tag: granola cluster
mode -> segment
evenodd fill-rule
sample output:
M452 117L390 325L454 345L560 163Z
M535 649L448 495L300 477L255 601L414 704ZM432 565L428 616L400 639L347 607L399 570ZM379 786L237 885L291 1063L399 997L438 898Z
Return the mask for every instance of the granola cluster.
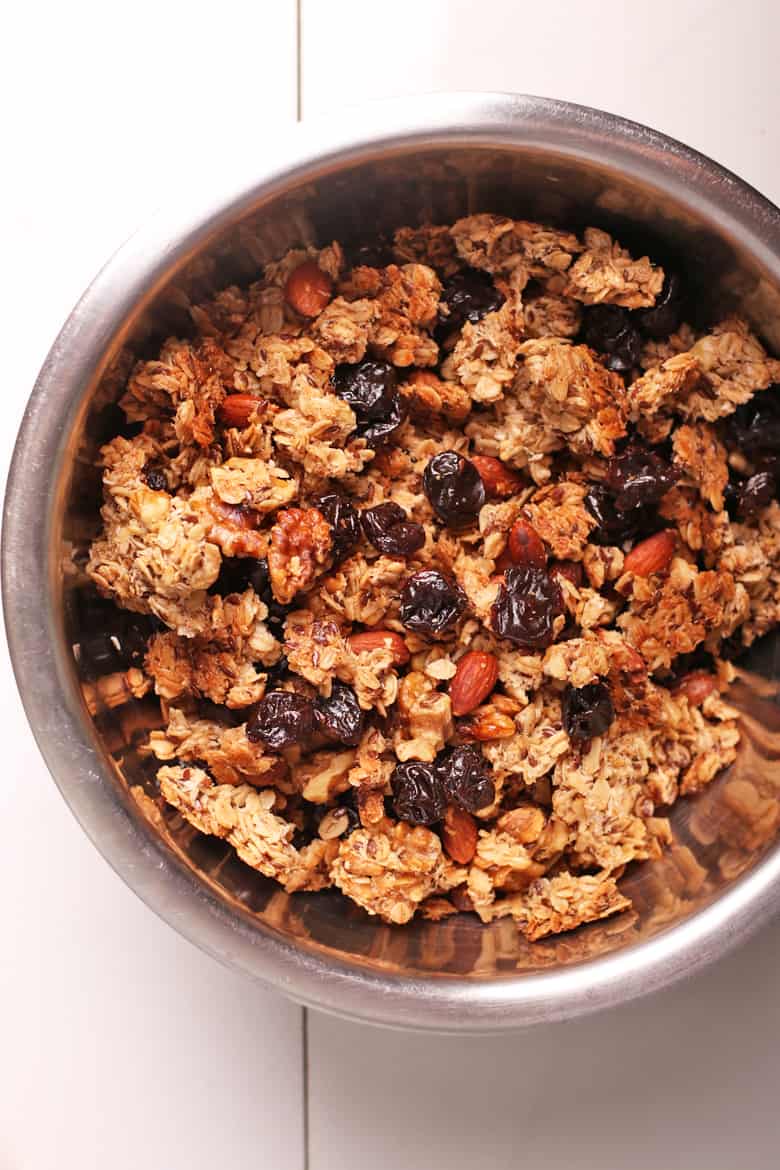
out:
M593 227L582 234L490 214L475 214L453 224L407 227L350 257L339 243L295 249L271 264L249 288L230 287L192 309L192 337L167 340L157 357L132 368L120 401L128 425L103 448L103 525L87 563L100 620L77 649L91 711L155 693L163 716L144 749L158 761L159 796L202 833L226 839L245 863L292 891L334 888L391 924L474 911L485 922L509 916L530 942L628 909L618 883L628 865L674 851L668 806L703 789L738 753L737 713L722 697L734 675L729 660L780 621L780 367L740 318L693 328L680 279Z

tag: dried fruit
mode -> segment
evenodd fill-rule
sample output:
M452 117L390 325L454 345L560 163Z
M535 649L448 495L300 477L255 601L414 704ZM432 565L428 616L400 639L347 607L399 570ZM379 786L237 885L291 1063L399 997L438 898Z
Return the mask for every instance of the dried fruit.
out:
M670 530L663 530L637 544L626 556L624 563L624 572L633 572L636 576L645 577L662 571L668 567L672 559L676 545L675 533Z
M151 491L168 491L168 486L164 470L150 461L146 461L141 473L143 480Z
M657 451L632 443L624 451L609 461L606 482L612 492L615 509L622 513L658 502L680 477L680 469L669 464Z
M628 310L617 306L600 304L585 308L583 318L583 336L587 345L604 355L607 368L617 372L627 372L638 365L642 343L640 335Z
M314 718L317 729L334 741L350 746L358 745L362 734L365 721L365 713L361 710L353 689L338 680L334 680L329 698L319 697L314 702Z
M398 818L414 825L431 825L442 819L446 806L446 802L439 772L435 765L414 761L408 761L397 765L391 777L391 785L395 812Z
M496 634L528 650L545 649L554 641L554 620L563 614L563 602L559 585L544 570L530 566L508 569L491 612L492 627Z
M261 400L254 395L243 393L239 393L226 396L219 408L218 413L220 420L225 426L242 428L247 425L253 412L260 404Z
M485 487L477 469L471 461L454 451L444 451L434 456L428 463L423 474L423 489L437 516L445 524L452 527L460 527L470 522L478 513L485 501Z
M440 756L437 762L445 795L450 802L470 813L476 813L492 804L495 799L495 784L490 767L478 749L470 745L463 745L454 748L444 755Z
M112 607L100 621L101 629L96 629L94 624L87 622L83 623L85 629L79 644L79 666L81 674L88 679L93 679L117 672L144 667L147 640L157 627L155 621L142 615L120 613Z
M316 508L291 508L278 513L276 522L272 529L267 559L271 586L275 598L282 604L289 604L297 593L311 585L318 571L329 561L332 547L331 529L323 514Z
M403 405L398 390L396 370L389 362L367 360L354 365L339 365L334 376L334 390L354 411L357 421L356 436L363 438L368 445L376 448L386 442L398 428L403 420Z
M425 545L425 530L421 524L408 520L407 514L401 506L393 502L385 502L362 512L360 519L364 533L369 542L382 553L394 557L408 557Z
M455 274L444 284L441 295L439 314L440 331L446 334L460 329L467 322L476 323L488 313L497 310L504 302L504 298L488 275L476 269L469 269Z
M588 536L592 543L604 546L621 545L627 540L632 539L643 529L652 528L657 522L654 515L649 509L641 508L626 512L619 512L616 508L613 494L604 484L596 484L591 486L584 500L585 506L598 523Z
M283 691L271 691L255 706L247 723L246 736L252 742L262 742L273 751L281 751L288 748L305 745L313 734L315 727L314 705L311 700L295 693Z
M737 512L740 519L745 520L753 518L776 497L777 489L777 482L772 472L762 471L755 474L740 485L737 500Z
M444 848L452 860L461 865L468 865L475 855L478 839L478 827L472 815L466 811L455 806L449 806L445 813L441 832Z
M614 709L608 687L602 682L595 682L578 689L567 684L562 697L562 712L564 729L573 741L584 741L603 734L614 720Z
M321 496L316 502L316 507L326 519L331 528L332 549L334 560L339 560L352 550L358 542L360 535L360 524L359 513L350 500L340 493L334 492Z
M294 269L288 277L284 287L284 298L294 311L305 317L316 317L322 312L331 300L332 292L332 283L329 276L322 270L314 260L307 260Z
M401 592L400 619L405 628L434 637L443 633L455 625L467 605L467 597L454 581L435 570L423 570L411 576Z
M406 664L410 658L409 650L400 634L389 630L376 629L350 635L347 642L355 654L371 651L379 647L389 649L393 655L393 663L398 666Z
M481 478L488 498L508 498L522 490L523 484L523 477L516 471L492 456L473 455L469 458L476 468Z
M547 561L547 556L544 544L537 532L527 520L519 518L513 525L510 531L507 545L509 556L513 564L520 566L532 566L543 570Z
M674 688L672 694L676 697L686 697L691 706L698 706L712 693L716 691L718 685L716 677L706 671L699 670L691 672L684 676Z
M468 714L482 703L495 687L498 675L498 662L494 655L485 652L473 651L464 655L457 664L456 672L451 681L449 691L453 715L460 716Z
M780 450L780 384L775 384L738 407L725 421L724 426L727 439L739 452L752 457L761 452L775 452Z
M636 311L632 315L642 333L653 339L664 339L676 331L682 321L685 309L685 299L682 281L676 273L666 272L661 290L657 297L653 307Z
M480 742L487 742L498 739L509 738L515 734L516 728L513 718L509 714L502 711L492 704L479 708L459 724L458 729L460 734L463 738Z

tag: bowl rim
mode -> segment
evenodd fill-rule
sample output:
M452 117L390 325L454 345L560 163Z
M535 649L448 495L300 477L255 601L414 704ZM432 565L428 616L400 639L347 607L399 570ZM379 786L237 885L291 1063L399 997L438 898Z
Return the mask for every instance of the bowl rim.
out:
M381 972L297 947L267 925L236 914L169 851L142 818L130 816L84 708L58 636L57 557L52 540L59 474L69 434L98 357L137 307L150 301L172 270L259 200L275 196L294 183L382 155L423 146L535 146L619 170L667 192L679 202L712 217L780 281L780 212L768 199L719 164L667 136L616 115L553 99L504 93L455 92L382 100L323 123L315 121L279 130L263 164L216 168L218 180L159 212L113 255L75 306L49 352L32 391L17 438L6 487L2 544L2 591L9 650L22 701L37 744L62 795L89 838L125 883L156 913L190 941L226 965L305 1004L352 1019L445 1032L487 1032L583 1015L655 991L696 971L738 945L772 917L780 894L780 847L774 847L753 869L706 907L647 941L568 967L485 982L461 977Z

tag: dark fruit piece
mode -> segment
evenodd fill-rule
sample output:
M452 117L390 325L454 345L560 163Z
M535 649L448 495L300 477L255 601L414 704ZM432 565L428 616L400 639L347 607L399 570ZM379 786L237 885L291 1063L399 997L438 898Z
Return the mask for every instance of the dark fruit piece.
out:
M247 723L246 736L252 742L264 742L272 751L278 751L298 745L305 745L314 732L314 707L312 701L298 694L281 691L270 691L255 707Z
M95 678L115 672L143 667L148 639L158 626L157 620L149 616L119 611L113 604L105 602L100 610L95 605L95 617L91 620L83 620L83 610L81 627L84 631L79 642L79 664L82 675L87 678Z
M452 627L467 607L466 595L454 581L435 570L423 570L410 577L401 593L400 620L407 629L435 637Z
M554 641L554 619L563 613L563 603L559 584L543 570L532 566L508 569L491 612L492 626L497 635L529 650L544 649Z
M614 710L608 687L603 682L595 682L578 689L567 684L563 694L562 703L563 725L571 740L580 741L587 740L603 734L614 720Z
M363 266L377 268L383 268L394 262L392 243L384 236L380 235L372 243L349 248L347 256L350 267L356 267Z
M352 688L337 680L333 680L331 693L328 698L318 697L314 704L314 718L317 729L332 740L350 746L356 745L360 740L364 728L365 714L360 707Z
M351 500L339 493L335 492L324 495L314 502L331 527L333 559L339 560L352 550L357 543L360 536L359 515Z
M397 765L391 777L391 785L395 812L399 819L414 825L431 825L442 819L446 808L446 801L439 772L435 765L414 761L408 761Z
M223 557L218 579L208 589L209 594L217 594L224 597L232 593L242 593L251 586L268 608L267 624L274 629L280 628L292 606L281 605L274 598L271 590L267 560L248 557Z
M616 512L623 513L658 502L680 477L680 471L655 451L637 444L631 444L620 454L609 460L606 482L613 495Z
M144 481L151 491L167 491L168 487L166 478L162 469L156 466L152 462L147 461L142 470L141 474Z
M364 533L369 542L382 553L395 557L407 557L422 548L425 543L425 532L421 524L408 520L405 510L398 504L391 502L386 502L362 512L360 519Z
M685 300L681 281L677 274L667 272L660 292L653 307L632 312L632 318L645 336L655 339L662 339L667 337L678 329L684 314Z
M589 490L584 500L585 506L597 522L597 526L590 532L588 540L593 543L606 546L623 544L626 540L633 539L641 532L651 532L658 526L659 520L651 508L639 508L626 512L620 512L616 509L613 493L604 484L595 484Z
M490 767L478 749L468 744L455 748L438 759L437 764L442 780L443 789L448 800L470 813L476 813L494 802L495 796L495 786Z
M197 714L199 719L208 720L224 726L235 727L244 722L245 716L240 710L231 709L202 697L197 700Z
M738 407L734 413L726 419L724 425L727 441L740 452L751 457L760 452L769 452L780 451L780 384L776 384L757 394L748 402Z
M441 306L439 312L440 327L443 332L448 333L461 329L466 322L476 323L487 314L500 308L505 299L493 283L489 275L476 269L469 269L452 276L444 285L441 296ZM448 311L444 312L443 305Z
M585 309L583 321L583 336L587 345L606 356L605 364L611 370L622 373L631 370L638 364L642 343L640 334L633 322L628 310L612 305L597 305Z
M745 520L753 518L774 499L777 491L777 483L773 473L763 471L755 474L740 485L737 504L737 511L740 519Z
M486 494L482 479L473 463L455 451L444 451L434 456L428 463L423 474L423 489L437 516L445 524L452 527L461 527L475 517L485 502Z
M389 362L367 360L354 365L341 365L337 367L334 380L336 394L344 400L353 410L357 418L356 436L363 438L370 447L378 447L388 440L403 421L403 405L398 393L396 371Z
M286 655L281 655L277 661L271 666L266 666L261 663L254 663L255 669L259 672L265 673L267 677L266 686L267 691L274 690L278 685L288 674L288 661Z

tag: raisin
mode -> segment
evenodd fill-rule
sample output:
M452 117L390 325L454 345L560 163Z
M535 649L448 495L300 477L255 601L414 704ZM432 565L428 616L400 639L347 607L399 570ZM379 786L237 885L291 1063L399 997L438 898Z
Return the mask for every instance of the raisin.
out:
M680 471L652 449L634 443L627 446L623 452L609 460L606 482L613 495L614 507L619 514L658 502L680 477Z
M223 556L221 568L217 579L208 589L209 593L224 596L234 593L241 593L251 587L266 605L268 609L267 624L275 630L279 630L292 606L283 605L275 600L271 591L268 566L266 558L238 557L232 558Z
M776 479L771 472L762 471L755 474L741 484L739 489L737 503L737 512L740 519L745 520L753 518L775 498L777 487Z
M400 620L407 629L435 637L453 626L466 608L467 597L454 581L435 570L423 570L410 577L401 593Z
M266 673L266 691L275 690L281 682L285 679L288 674L289 669L287 657L282 654L272 666L266 666L261 663L253 664L258 673Z
M441 296L439 313L440 331L446 334L461 329L466 322L475 323L482 319L485 315L500 308L505 299L493 283L489 275L476 269L470 269L453 275L444 285Z
M272 751L278 751L298 745L305 745L315 730L314 706L311 700L295 693L280 691L271 691L255 706L247 723L246 734L251 742L263 741Z
M627 540L633 539L641 532L651 532L658 526L659 518L650 508L637 508L627 512L620 512L616 509L614 497L611 491L603 484L594 484L589 490L584 500L585 507L597 521L597 525L589 535L589 541L599 545L621 545Z
M335 492L321 496L314 504L327 521L331 529L333 559L339 560L352 550L357 543L360 535L359 514L351 501L340 493Z
M567 685L562 696L562 711L564 728L571 739L577 741L587 740L603 734L614 720L614 710L608 687L603 682L595 682L580 688Z
M364 439L369 446L376 448L385 443L398 428L403 420L403 405L398 391L396 370L388 362L367 360L354 365L339 365L334 376L335 391L352 409L356 416L357 424L355 435Z
M495 785L490 768L479 750L471 745L464 745L455 748L440 757L437 761L443 788L448 800L471 813L475 813L492 804L495 798Z
M508 569L491 611L492 627L496 634L528 650L545 649L554 641L554 620L563 613L563 601L559 585L546 571L534 566Z
M391 502L385 502L363 512L360 518L364 533L369 542L382 553L394 557L407 557L422 548L425 543L425 531L421 524L408 520L406 511L398 504Z
M486 494L482 478L472 462L454 451L444 451L434 456L428 463L423 474L423 489L437 516L445 524L452 527L461 527L476 516L485 502Z
M685 300L682 282L677 274L667 272L660 292L653 307L636 311L632 315L642 333L646 336L655 339L666 338L677 330L683 318L685 307Z
M727 440L741 452L751 457L760 452L780 451L780 384L775 384L737 408L725 422L724 427Z
M587 345L605 356L605 365L611 370L622 373L635 368L638 364L642 345L640 333L632 322L628 310L612 305L596 305L585 309L583 321L583 336Z
M394 258L391 241L380 234L376 239L370 243L352 247L347 250L347 256L350 267L358 267L362 266L376 268L382 268L394 263Z
M446 800L439 772L435 765L412 760L397 765L391 777L391 785L395 812L399 819L414 825L431 825L442 819L446 808Z
M141 474L144 481L151 491L168 491L167 479L162 469L151 461L147 461L144 465Z
M314 704L314 716L316 728L329 738L349 746L357 745L363 733L365 715L358 703L354 691L347 685L335 679L332 684L331 694L328 698L318 697Z
M94 678L120 671L143 667L149 637L159 627L156 619L140 614L129 614L118 610L111 603L106 603L107 609L101 610L100 631L95 631L96 621L81 621L84 632L79 641L79 665L82 675L87 678Z

